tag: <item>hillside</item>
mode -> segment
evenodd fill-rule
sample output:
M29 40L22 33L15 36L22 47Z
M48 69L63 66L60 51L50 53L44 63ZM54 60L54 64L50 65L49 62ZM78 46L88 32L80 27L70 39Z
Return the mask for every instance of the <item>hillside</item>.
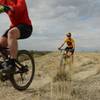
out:
M11 86L10 82L4 83L0 83L0 100L51 100L48 96L49 93L50 95L50 85L57 72L58 67L59 69L60 53L58 52L54 52L52 53L48 53L45 55L35 57L36 69L34 78L33 82L30 87L26 91L20 92L16 90ZM100 53L90 52L92 53L86 52L79 52L81 53L76 53L75 56L74 64L72 67L73 74L72 75L72 81L71 85L72 91L71 91L73 95L70 95L73 97L69 99L72 100L100 100L100 64ZM56 100L54 99L52 98L52 100ZM67 94L68 90L66 93Z

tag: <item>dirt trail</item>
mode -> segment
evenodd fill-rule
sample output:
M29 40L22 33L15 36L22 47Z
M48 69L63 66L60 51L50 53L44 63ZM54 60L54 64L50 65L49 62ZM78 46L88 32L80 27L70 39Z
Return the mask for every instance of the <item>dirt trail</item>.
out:
M75 100L100 100L100 94L99 96L100 86L100 53L76 53L75 58L75 62L73 68L73 72L72 79L73 81L74 95L73 95ZM26 91L20 92L14 89L9 82L7 83L0 83L0 100L41 100L38 95L40 95L39 90L39 89L44 88L45 91L41 90L43 91L40 93L44 93L48 91L48 88L46 88L50 85L48 85L52 80L55 75L56 75L57 69L59 66L59 64L60 56L58 52L54 52L41 57L36 58L35 60L36 64L36 71L34 79L31 85ZM45 100L47 100L46 98Z

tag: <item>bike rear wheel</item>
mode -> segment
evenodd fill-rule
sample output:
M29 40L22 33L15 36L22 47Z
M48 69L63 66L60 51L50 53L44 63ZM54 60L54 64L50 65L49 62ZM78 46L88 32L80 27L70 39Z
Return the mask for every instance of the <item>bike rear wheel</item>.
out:
M65 80L63 81L70 80L69 67L68 69L69 65L68 67L68 61L70 58L65 55L62 55L60 60L60 64L57 75L58 75L60 81L61 79L62 81Z
M20 66L19 63L18 65L16 61L16 65L19 67L16 67L16 73L12 75L11 74L10 80L14 88L21 91L24 90L25 90L29 87L32 82L34 76L35 70L35 65L34 60L31 54L26 50L21 50L18 52L17 61L23 66ZM20 70L20 69L24 69L24 72Z

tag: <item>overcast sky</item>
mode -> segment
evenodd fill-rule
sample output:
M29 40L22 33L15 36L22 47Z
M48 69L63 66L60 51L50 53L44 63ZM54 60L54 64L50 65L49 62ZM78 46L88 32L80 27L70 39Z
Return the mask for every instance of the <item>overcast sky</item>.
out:
M31 18L33 25L33 30L34 30L32 35L29 39L25 40L20 40L19 45L20 48L30 49L39 50L57 50L57 49L63 41L65 36L65 32L72 32L72 34L76 42L76 46L77 50L83 50L81 49L88 50L100 50L100 0L26 0L28 8L30 18ZM6 14L1 14L0 19L0 35L2 35L5 30L9 25L9 20Z

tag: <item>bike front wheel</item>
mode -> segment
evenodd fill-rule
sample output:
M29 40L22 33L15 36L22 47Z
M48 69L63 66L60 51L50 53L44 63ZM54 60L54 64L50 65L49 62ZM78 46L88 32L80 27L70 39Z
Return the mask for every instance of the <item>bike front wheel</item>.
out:
M29 87L32 82L34 76L35 70L35 65L34 60L32 56L29 52L30 51L24 50L20 50L18 53L16 65L17 66L16 69L16 73L12 75L11 74L10 80L14 88L21 91L24 90L25 90Z

